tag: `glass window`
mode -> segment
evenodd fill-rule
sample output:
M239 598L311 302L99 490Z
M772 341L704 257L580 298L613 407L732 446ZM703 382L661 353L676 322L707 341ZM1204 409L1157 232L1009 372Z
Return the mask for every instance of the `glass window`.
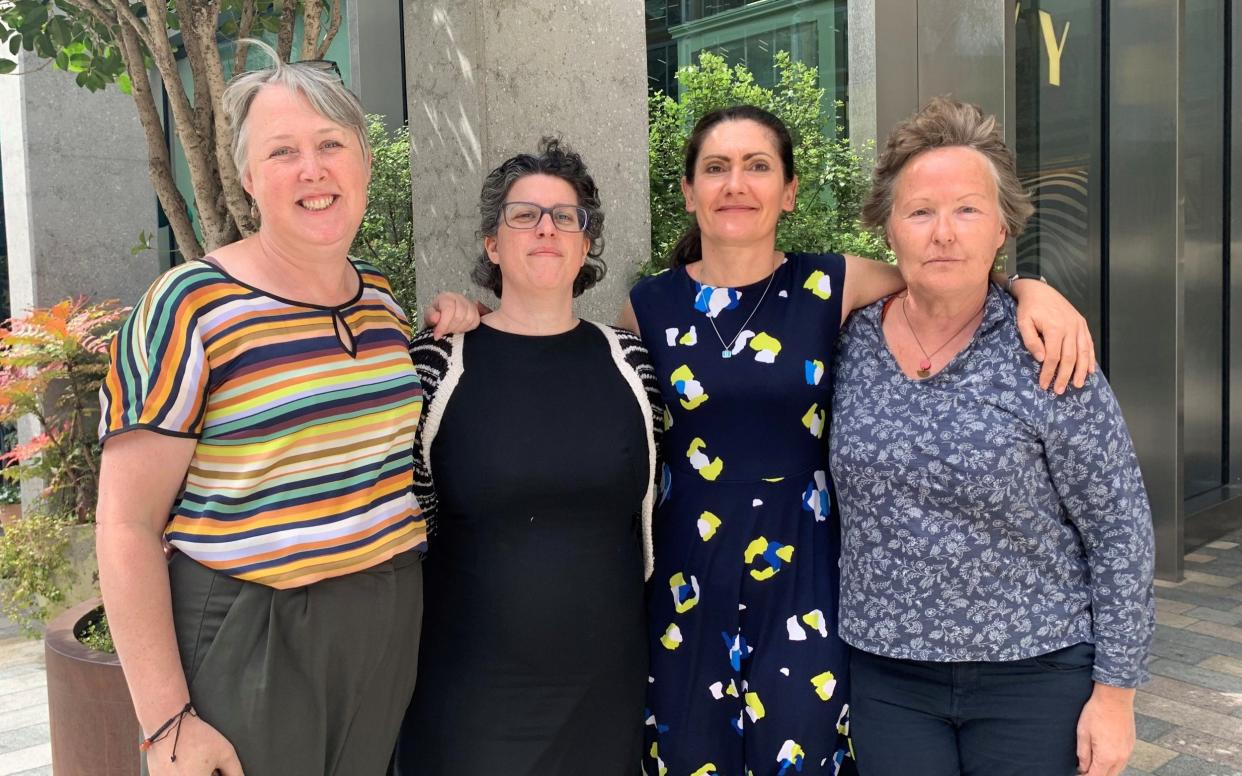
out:
M1090 321L1096 342L1102 342L1101 247L1102 243L1101 40L1101 0L1040 0L1019 3L1016 21L1016 151L1019 175L1031 195L1035 210L1025 233L1017 240L1017 262L1020 269L1040 273L1067 296Z
M778 80L775 54L779 51L788 51L794 61L800 61L812 66L819 66L817 26L814 20L742 37L700 49L692 57L695 61L703 50L722 56L729 65L745 64L755 77L756 84L770 89Z

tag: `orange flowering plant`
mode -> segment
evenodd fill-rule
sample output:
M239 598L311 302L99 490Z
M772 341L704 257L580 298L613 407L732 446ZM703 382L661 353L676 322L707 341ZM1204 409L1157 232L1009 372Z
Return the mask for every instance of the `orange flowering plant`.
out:
M32 416L39 426L36 435L0 456L4 476L21 480L38 479L43 482L42 501L47 512L68 517L79 524L93 522L100 449L97 438L98 392L109 365L108 344L129 311L112 300L94 303L78 297L10 319L0 329L0 422L15 422L23 416Z

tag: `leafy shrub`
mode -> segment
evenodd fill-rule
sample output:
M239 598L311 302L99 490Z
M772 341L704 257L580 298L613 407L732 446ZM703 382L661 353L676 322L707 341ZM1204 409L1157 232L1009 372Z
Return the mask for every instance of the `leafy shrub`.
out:
M389 135L381 116L368 115L368 132L373 154L371 179L368 189L368 203L360 229L351 247L351 255L374 264L386 275L392 285L395 297L413 322L416 315L415 265L413 240L410 147L408 127L402 126Z
M101 606L95 613L83 622L80 632L76 634L78 641L89 648L102 652L115 654L116 650L108 624L106 614Z
M46 621L54 606L62 602L75 576L68 557L70 523L67 519L35 511L24 513L22 517L9 523L0 539L0 610L28 635L37 635L39 623Z
M99 390L109 365L108 344L128 311L114 302L91 303L79 298L31 311L28 315L10 319L0 330L0 424L14 424L23 416L32 416L39 425L39 432L26 443L14 444L0 455L3 479L11 485L21 480L38 479L44 486L37 504L7 525L0 539L0 609L28 633L33 633L81 574L94 574L94 569L73 569L69 556L71 525L92 523L98 482L100 448L97 438Z
M84 299L66 300L48 308L36 308L26 316L11 318L0 331L0 422L12 423L30 414L40 425L40 433L24 444L18 444L2 455L3 476L20 480L37 479L43 481L42 506L51 514L64 515L79 523L93 523L98 477L100 448L97 437L99 390L109 365L108 344L128 311L113 301L89 303Z
M676 99L660 93L649 97L649 153L652 261L641 269L644 275L663 269L675 242L690 225L692 216L686 213L680 187L685 144L696 121L710 110L740 104L751 104L774 113L787 124L795 141L794 158L799 187L795 211L782 217L777 233L777 249L796 251L836 251L876 258L891 257L880 237L858 225L861 205L871 182L866 160L852 148L849 141L822 110L823 90L816 86L817 69L791 60L787 52L777 52L779 81L771 90L756 84L752 74L741 64L730 69L721 57L704 51L698 64L679 69L680 96Z

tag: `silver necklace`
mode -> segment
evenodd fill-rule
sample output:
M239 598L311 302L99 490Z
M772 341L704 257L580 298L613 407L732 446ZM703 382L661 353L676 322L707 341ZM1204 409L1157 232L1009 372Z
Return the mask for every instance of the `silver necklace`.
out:
M714 317L707 315L709 322L719 341L722 346L721 357L727 359L733 356L733 345L757 312L774 280L779 264L771 273L762 293L758 301L737 332L729 342L725 342L716 325ZM701 290L704 284L696 279L697 284ZM718 287L709 286L714 289Z

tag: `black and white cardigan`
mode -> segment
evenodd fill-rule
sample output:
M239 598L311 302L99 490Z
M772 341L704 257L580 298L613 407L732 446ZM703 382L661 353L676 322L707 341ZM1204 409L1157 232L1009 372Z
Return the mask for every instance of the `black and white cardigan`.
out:
M422 386L424 402L414 443L414 492L427 524L429 536L434 537L438 505L431 465L431 450L449 400L464 371L462 352L463 334L456 334L437 339L428 328L416 335L411 341L410 352ZM664 411L656 376L640 338L628 330L584 320L601 330L609 344L614 363L634 394L644 417L651 477L642 504L642 535L644 558L644 578L650 578L653 567L652 516L661 478L661 470L658 454L664 419ZM434 552L434 538L430 538L430 551Z

